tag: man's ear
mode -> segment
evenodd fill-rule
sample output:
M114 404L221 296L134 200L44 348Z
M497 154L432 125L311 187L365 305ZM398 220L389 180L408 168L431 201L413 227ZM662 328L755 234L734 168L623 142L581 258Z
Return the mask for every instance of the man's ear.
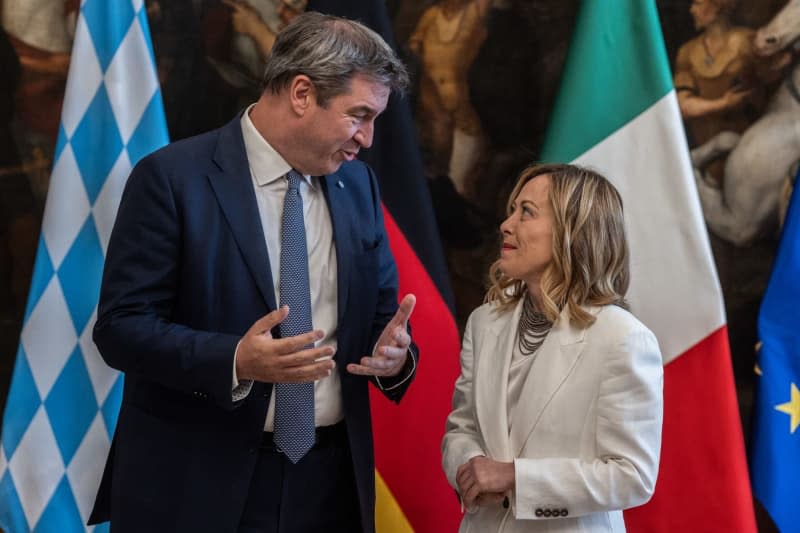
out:
M308 76L300 74L294 77L290 83L289 90L290 105L292 109L297 115L302 116L316 103L316 92L313 83Z

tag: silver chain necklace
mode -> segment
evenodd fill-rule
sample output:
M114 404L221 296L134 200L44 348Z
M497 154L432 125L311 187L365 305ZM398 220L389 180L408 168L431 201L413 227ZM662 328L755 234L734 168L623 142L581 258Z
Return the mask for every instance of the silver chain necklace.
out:
M535 353L544 341L553 324L544 314L536 309L530 296L526 294L520 319L518 325L518 346L520 351L523 356L529 356Z

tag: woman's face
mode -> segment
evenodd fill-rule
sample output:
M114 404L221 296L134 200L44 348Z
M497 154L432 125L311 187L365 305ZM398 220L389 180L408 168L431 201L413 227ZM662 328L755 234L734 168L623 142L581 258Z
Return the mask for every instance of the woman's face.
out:
M547 197L551 180L549 175L544 174L535 177L526 183L512 204L512 211L500 227L503 239L501 250L499 267L502 273L514 279L524 281L531 286L538 284L540 277L552 260L553 222L553 214Z
M720 10L718 6L711 0L694 0L691 5L690 12L693 17L696 30L701 30L706 28L715 21L717 20Z

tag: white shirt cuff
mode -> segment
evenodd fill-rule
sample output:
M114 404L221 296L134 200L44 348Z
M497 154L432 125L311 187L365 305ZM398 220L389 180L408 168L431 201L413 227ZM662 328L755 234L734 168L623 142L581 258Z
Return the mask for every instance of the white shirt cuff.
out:
M242 400L248 396L252 388L253 384L253 380L244 380L240 383L236 374L236 362L241 341L238 342L236 348L234 355L232 374L232 400L235 402Z
M375 376L376 382L381 391L389 391L394 389L402 385L407 381L414 375L416 368L416 360L413 351L410 345L407 350L408 352L408 356L412 361L412 368L402 380L397 383L393 385L388 387L384 387L379 378L381 377ZM373 350L373 356L377 347L377 342Z

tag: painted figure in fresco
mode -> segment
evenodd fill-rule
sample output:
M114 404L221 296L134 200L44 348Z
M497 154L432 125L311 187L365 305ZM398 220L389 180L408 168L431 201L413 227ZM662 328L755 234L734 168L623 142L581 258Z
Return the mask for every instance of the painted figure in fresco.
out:
M420 83L418 117L423 145L431 151L427 171L431 176L445 175L449 176L458 192L463 195L467 193L472 176L484 150L485 143L478 115L470 102L467 79L468 70L486 37L486 18L489 7L489 0L441 0L423 12L408 42L409 48L422 60L422 73Z
M198 134L226 123L231 115L244 107L260 95L260 81L264 67L263 58L268 53L277 32L294 16L305 8L306 0L194 0L190 2L179 2L160 0L146 0L149 20L171 139L180 139ZM203 113L197 113L196 109L203 109Z
M800 2L790 0L785 6L779 16L775 16L770 23L759 30L756 35L756 51L762 55L771 55L792 45L795 51L797 47L796 41L800 27ZM784 181L779 202L779 212L780 226L782 227L793 188L795 176L797 172L793 167ZM795 101L800 101L799 93L791 93L797 97ZM793 82L793 78L786 78L787 83Z
M784 180L795 172L800 155L800 132L797 127L800 122L800 64L795 64L772 98L764 115L747 129L741 136L732 132L722 132L692 152L700 198L708 227L717 235L736 245L744 245L775 226L782 196L785 192ZM800 0L791 0L768 25L758 31L753 42L756 54L777 57L800 36ZM710 187L697 169L717 154L729 151L724 170L724 186L722 190Z
M229 8L231 25L233 32L230 45L230 64L214 61L213 65L228 82L237 87L256 87L265 65L264 61L271 49L277 33L296 16L306 10L307 0L222 0L223 4Z
M693 0L690 10L696 27L701 33L680 47L676 60L674 80L682 116L686 120L691 146L699 146L721 131L743 132L762 112L766 101L767 85L779 78L781 64L758 57L753 48L754 29L733 26L730 21L730 14L735 5L735 0ZM720 159L710 162L706 174L713 185L720 187L722 183L724 161Z
M237 33L234 46L238 55L252 66L254 57L260 60L255 75L260 76L263 65L263 61L269 53L274 43L276 34L296 16L306 10L307 0L262 0L251 3L241 0L223 0L224 4L228 5L232 11L231 17L233 29Z
M70 54L79 4L79 0L4 0L0 6L2 13L2 26L17 54L21 68L21 72L15 96L13 127L15 141L24 163L32 189L41 208L44 203L49 183L50 168L59 124L60 113L70 59Z

